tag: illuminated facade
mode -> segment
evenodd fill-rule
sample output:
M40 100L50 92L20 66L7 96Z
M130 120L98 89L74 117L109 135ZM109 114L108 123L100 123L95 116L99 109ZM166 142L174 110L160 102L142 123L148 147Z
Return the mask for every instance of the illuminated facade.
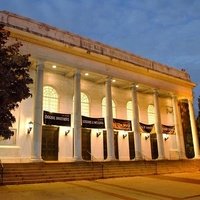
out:
M194 149L194 157L199 158L199 147L193 107L193 89L195 85L190 79L187 72L173 68L91 40L14 14L1 11L0 19L11 33L11 42L20 41L24 44L21 50L23 54L31 54L32 65L29 72L35 83L31 87L33 97L23 101L15 112L16 122L12 128L16 133L10 140L0 141L0 159L5 162L61 161L63 162L72 161L89 160L96 161L125 160L186 159L183 127L181 122L180 103L187 103ZM27 134L27 125L33 121L33 129Z

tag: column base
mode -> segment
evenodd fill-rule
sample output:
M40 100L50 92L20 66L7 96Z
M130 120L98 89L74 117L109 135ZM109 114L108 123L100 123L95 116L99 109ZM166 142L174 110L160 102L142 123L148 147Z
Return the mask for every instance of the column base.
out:
M132 159L132 161L140 161L144 160L144 159L140 157L135 157L137 158Z
M43 162L45 161L41 158L31 158L31 162Z
M159 160L157 161L162 160L168 160L164 157L159 157L155 160Z
M181 156L180 155L179 160L186 160L189 159L185 156Z
M179 151L178 154L178 159L181 160L186 160L187 159L186 154L185 152Z
M120 161L114 157L107 157L108 158L104 160L105 162L108 161L106 162L113 161Z
M76 162L85 161L81 158L83 157L80 157L76 156L78 157L74 157L70 160L73 162Z
M200 159L200 155L196 156L192 159Z

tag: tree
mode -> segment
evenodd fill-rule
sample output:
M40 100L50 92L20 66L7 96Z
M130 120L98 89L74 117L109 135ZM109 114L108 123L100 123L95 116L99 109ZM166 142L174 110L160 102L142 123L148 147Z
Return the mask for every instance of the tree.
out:
M198 98L198 115L196 119L196 122L198 134L199 144L200 142L200 95Z
M31 64L29 60L30 55L24 55L20 54L20 47L23 45L19 42L12 44L8 45L9 35L10 37L10 32L4 29L4 25L0 23L0 136L6 139L10 138L14 133L9 129L16 120L12 112L14 110L19 107L19 103L23 100L31 96L30 90L28 84L34 83L29 74L29 68Z
M190 119L189 110L189 106L187 101L186 100L184 101L180 101L179 104L181 119L182 123L183 133L185 148L186 157L189 158L193 158L194 156L194 149L192 137L192 133Z

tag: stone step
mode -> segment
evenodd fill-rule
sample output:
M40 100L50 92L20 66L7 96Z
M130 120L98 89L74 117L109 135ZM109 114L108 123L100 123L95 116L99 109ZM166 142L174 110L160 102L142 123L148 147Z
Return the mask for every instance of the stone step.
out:
M115 162L100 162L102 163L94 162L89 162L57 163L59 162L53 163L5 163L4 168L3 183L8 185L9 184L24 184L33 183L52 182L78 180L84 180L105 178L118 177L123 177L141 175L145 175L170 173L198 171L200 170L200 160L180 160L178 161L134 161L126 162L128 161Z

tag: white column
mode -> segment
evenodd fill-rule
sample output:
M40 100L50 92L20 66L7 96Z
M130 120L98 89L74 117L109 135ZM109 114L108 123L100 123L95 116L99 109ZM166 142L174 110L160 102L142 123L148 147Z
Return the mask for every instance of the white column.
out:
M160 110L159 106L158 91L156 90L154 90L154 99L155 115L155 129L157 137L158 151L158 159L163 159L165 158L164 154L163 137L161 127L161 123Z
M188 100L189 110L190 117L190 121L192 133L193 142L194 150L194 154L195 154L194 158L200 158L199 144L198 137L197 129L195 120L195 116L194 111L193 104L192 100Z
M74 161L78 161L82 160L82 153L81 136L81 98L80 81L81 75L79 70L77 70L74 76L74 105L73 109L74 113L74 121L73 119L74 125Z
M108 161L113 160L115 160L114 142L114 133L112 123L113 125L113 119L112 106L112 102L111 85L111 79L109 76L106 81L106 120L107 138L107 159Z
M136 84L132 84L132 100L133 116L133 124L134 136L135 152L135 160L141 160L142 158L141 140L141 138L139 130L139 117L138 106L137 95L137 91Z
M186 159L185 150L183 134L182 128L180 127L182 127L180 117L180 112L178 106L177 97L174 95L172 95L172 100L174 119L175 130L177 145L179 156L180 159Z
M34 103L34 114L33 131L32 150L32 154L31 159L34 161L42 161L41 154L42 136L42 124L43 106L43 77L44 63L39 61L38 62L36 68L35 90Z

